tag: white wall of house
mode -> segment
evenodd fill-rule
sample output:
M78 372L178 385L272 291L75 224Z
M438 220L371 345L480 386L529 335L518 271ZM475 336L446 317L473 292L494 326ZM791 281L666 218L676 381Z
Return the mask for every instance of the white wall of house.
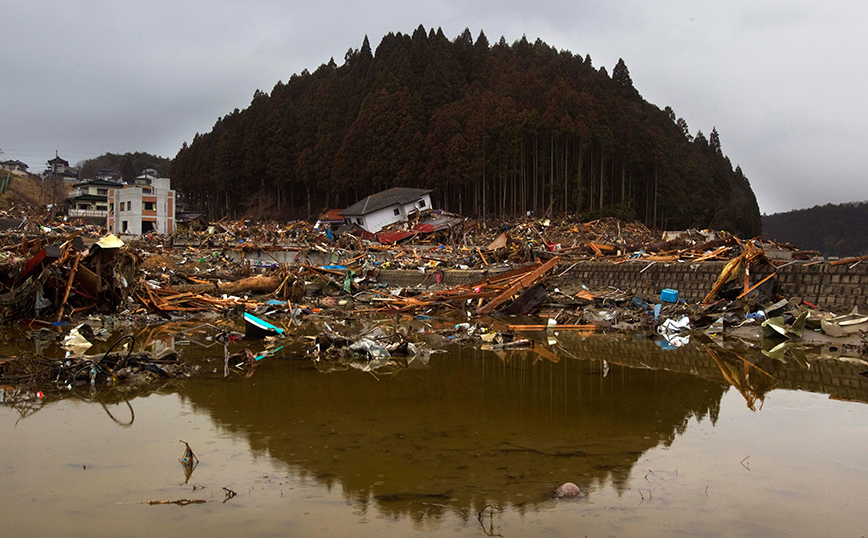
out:
M410 213L415 210L420 211L431 208L431 204L430 195L426 194L410 204L397 204L380 209L362 216L349 216L347 217L352 223L357 224L367 231L374 233L379 232L384 227L392 223L405 220Z

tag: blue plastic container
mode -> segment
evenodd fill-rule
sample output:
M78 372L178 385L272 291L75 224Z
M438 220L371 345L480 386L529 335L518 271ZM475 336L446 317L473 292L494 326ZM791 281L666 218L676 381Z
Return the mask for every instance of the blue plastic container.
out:
M665 302L674 303L678 302L679 294L677 290L667 288L662 290L661 293L660 300Z

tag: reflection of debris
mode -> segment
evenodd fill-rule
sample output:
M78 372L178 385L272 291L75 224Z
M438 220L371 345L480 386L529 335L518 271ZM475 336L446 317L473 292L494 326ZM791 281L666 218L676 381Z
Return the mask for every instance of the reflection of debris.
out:
M164 505L173 504L181 506L185 506L191 504L201 504L205 503L210 502L209 500L197 499L181 499L177 500L162 500L148 501L141 504L158 505Z
M328 330L317 336L308 348L308 352L313 356L317 369L323 372L339 371L351 368L370 373L376 377L377 374L394 374L407 367L418 358L424 361L428 352L408 340L398 331L390 332L381 327L375 328L352 339L338 335Z
M502 536L502 534L496 533L493 519L494 511L503 512L503 508L488 504L483 509L478 512L477 516L478 520L482 526L484 533L488 536ZM486 511L488 511L489 519L489 527L485 528L484 517Z
M788 358L791 358L801 366L806 369L810 369L811 365L807 360L807 355L803 344L789 340L780 342L764 339L762 353L766 356L772 359L786 362Z
M188 482L193 472L200 462L187 442L182 440L178 442L184 443L186 448L184 454L179 460L184 470L185 476L185 484Z
M39 355L31 355L18 357L5 363L0 371L0 381L18 384L36 385L40 384L49 385L68 390L81 385L114 385L122 383L129 385L145 385L162 378L170 378L189 375L198 370L198 366L180 362L178 354L174 349L166 349L156 354L146 351L132 352L135 341L133 335L126 335L116 340L109 348L107 352L93 355L70 355L63 358L53 359ZM128 340L128 345L118 346Z
M748 360L733 352L725 350L715 345L708 345L706 350L719 367L722 374L727 381L741 393L745 400L749 409L756 411L755 403L759 400L761 409L765 394L777 385L775 378L770 374Z

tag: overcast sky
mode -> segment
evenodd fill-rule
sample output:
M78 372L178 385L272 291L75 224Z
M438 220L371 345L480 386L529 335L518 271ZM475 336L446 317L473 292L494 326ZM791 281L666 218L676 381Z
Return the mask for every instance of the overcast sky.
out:
M420 23L427 29L440 27L451 40L469 27L475 39L482 29L490 42L539 39L558 49L591 56L595 66L611 69L623 57L635 86L645 99L661 108L669 105L687 121L692 134L717 128L724 153L749 177L764 214L823 204L868 200L868 155L863 138L868 131L868 106L864 105L868 83L868 1L761 0L710 2L680 0L583 2L455 1L451 0L360 2L273 0L222 1L218 0L77 1L9 0L0 11L0 147L2 160L22 160L38 173L56 151L71 164L106 153L146 152L170 158L198 132L208 132L218 117L248 106L256 88L269 93L275 84L306 68L312 71L333 57L340 66L348 48L359 48L366 34L374 50L386 32L411 33Z

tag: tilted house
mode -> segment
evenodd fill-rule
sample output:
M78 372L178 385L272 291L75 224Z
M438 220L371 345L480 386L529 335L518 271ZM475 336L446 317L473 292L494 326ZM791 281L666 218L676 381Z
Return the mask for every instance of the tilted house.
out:
M423 211L431 208L430 189L396 187L371 195L354 204L341 212L346 224L356 224L369 232L376 233L389 224L407 219L410 214Z

